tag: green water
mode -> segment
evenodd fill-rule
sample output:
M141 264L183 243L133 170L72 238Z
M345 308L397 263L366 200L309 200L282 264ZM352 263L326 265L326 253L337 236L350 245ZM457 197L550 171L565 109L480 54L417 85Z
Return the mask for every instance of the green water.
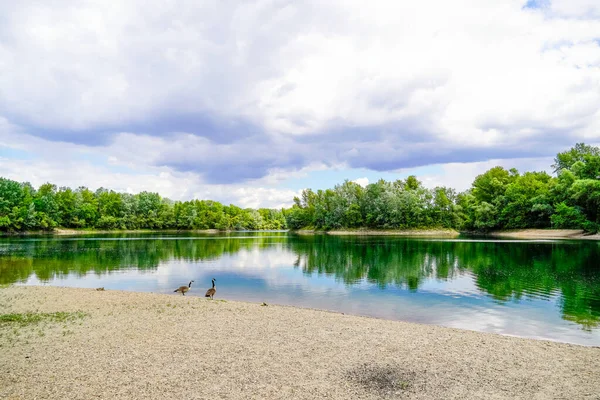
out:
M530 241L463 239L427 239L381 236L362 237L300 236L277 232L261 232L210 236L186 234L108 235L89 237L0 238L0 284L43 284L169 293L193 279L195 283L188 295L203 295L213 277L217 279L217 298L296 305L391 319L404 320L492 332L600 346L600 243L591 241Z

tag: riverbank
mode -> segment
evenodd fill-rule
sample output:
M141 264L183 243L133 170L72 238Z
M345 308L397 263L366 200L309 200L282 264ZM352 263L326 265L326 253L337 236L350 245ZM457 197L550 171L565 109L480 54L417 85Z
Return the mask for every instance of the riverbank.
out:
M300 235L317 235L322 234L336 236L405 236L454 237L460 236L461 232L451 229L380 230L368 229L347 229L326 231L309 229L288 231ZM188 233L211 234L238 232L246 232L241 231L209 229L201 230L103 230L81 229L69 229L59 228L52 231L30 231L9 233L0 231L0 236L24 236L37 235L60 236L70 236L104 234L138 234L161 233ZM523 229L521 230L499 231L490 232L485 235L500 238L529 239L561 239L584 240L600 240L600 234L587 234L582 230L560 229ZM273 232L271 231L252 231L256 232ZM276 232L286 232L284 229Z
M214 234L224 232L232 232L230 231L222 231L215 229L193 230L177 230L173 229L155 230L148 229L132 230L88 230L66 229L61 228L50 232L50 234L59 235L74 235L97 234L106 234L129 233L179 233L183 232L198 233Z
M600 240L600 234L586 234L583 230L565 229L524 229L520 230L498 231L487 234L491 236L503 238L530 239L562 239L585 240Z
M107 230L85 229L74 229L58 228L51 231L34 231L12 232L0 232L0 236L25 236L38 235L61 236L91 235L98 234L134 234L157 233L180 233L184 232L195 233L214 234L232 232L234 231L223 231L215 229L195 230L176 230L172 229L158 230L145 229L133 230Z
M362 235L367 236L390 236L394 235L401 236L435 236L456 237L460 235L458 231L451 229L427 229L417 230L419 229L411 230L385 230L363 229L354 229L332 230L326 231L306 229L298 230L292 232L302 235L324 234L331 235L354 235L358 236Z
M594 398L600 385L600 349L424 325L384 320L299 308L205 299L200 297L51 287L9 287L0 289L0 314L36 313L39 319L0 318L0 398L105 399L224 398L307 399L321 398L350 399L402 398L413 399L503 399ZM68 312L57 322L55 312Z

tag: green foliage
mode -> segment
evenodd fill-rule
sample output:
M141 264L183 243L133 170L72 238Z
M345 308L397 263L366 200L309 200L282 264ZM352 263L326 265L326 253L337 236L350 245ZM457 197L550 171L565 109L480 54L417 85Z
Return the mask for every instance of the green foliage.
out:
M557 155L552 166L557 173L563 170L571 170L576 162L580 162L597 166L600 159L600 148L587 145L583 143L577 143L574 147L567 151L557 154ZM594 178L598 176L595 174Z
M301 198L294 198L294 206L284 212L288 227L295 229L310 227L326 230L332 229L364 227L378 229L450 228L472 231L487 231L497 229L547 228L575 228L593 232L600 230L600 149L580 143L570 150L557 155L553 166L558 172L558 176L553 178L545 172L527 172L521 175L516 169L507 170L499 166L495 167L476 177L469 190L458 194L452 189L441 187L428 189L414 176L392 182L381 180L363 187L348 181L324 191L303 190Z
M519 173L515 170L511 170L510 172L501 167L497 166L476 177L472 185L472 193L479 202L484 202L491 203L499 201L504 194L508 186Z
M483 202L474 206L474 212L475 218L474 223L474 227L479 230L485 231L486 230L490 230L499 226L498 222L497 217L498 212L495 206L486 202Z
M525 228L545 228L550 227L550 217L553 210L549 193L549 183L551 180L551 176L544 172L528 172L523 175L515 176L512 182L507 186L502 200L501 217L500 221L503 227L512 229Z
M183 202L175 202L161 198L158 193L143 192L133 195L100 188L95 193L84 187L74 190L64 187L57 190L56 185L44 184L36 191L29 183L20 183L0 177L0 231L12 232L46 230L50 231L59 226L67 228L127 229L227 229L248 230L283 229L287 227L283 211L267 209L242 209L233 205L225 206L218 202L207 200L195 200Z
M394 229L444 228L474 231L487 231L496 229L545 228L577 228L592 232L600 231L600 148L579 143L575 147L556 156L554 166L558 176L552 177L544 172L527 172L521 175L516 169L507 170L497 166L476 177L469 190L457 194L453 189L444 187L427 188L414 176L392 182L381 180L363 187L349 180L328 190L304 190L291 208L282 210L260 209L246 209L209 200L195 200L176 202L161 198L157 193L143 192L133 195L100 188L95 193L84 187L76 189L60 188L48 183L41 186L37 191L28 183L20 183L0 177L0 231L16 232L31 230L51 230L58 226L69 228L130 229L178 229L260 230L313 228L326 230L349 228Z
M413 175L404 180L389 182L381 180L364 188L355 183L347 181L328 190L314 192L309 189L302 192L302 199L296 197L294 206L285 213L288 227L295 229L310 227L327 230L332 229L368 227L378 229L413 229L425 227L441 227L450 228L458 226L462 219L461 210L456 203L456 194L453 189L441 187L426 189Z
M586 218L578 207L571 207L566 205L563 201L555 206L554 214L551 217L552 227L559 229L582 229L586 221Z

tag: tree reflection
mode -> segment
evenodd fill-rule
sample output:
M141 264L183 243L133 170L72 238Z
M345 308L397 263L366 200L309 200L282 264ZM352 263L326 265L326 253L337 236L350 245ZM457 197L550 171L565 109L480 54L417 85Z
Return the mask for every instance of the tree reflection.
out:
M588 331L600 325L600 245L592 242L563 242L558 244L519 242L413 240L395 237L280 236L275 238L258 235L250 238L223 237L217 238L184 238L169 240L137 238L133 240L58 240L51 238L29 241L6 239L0 240L0 284L24 282L34 274L43 282L71 274L82 276L91 273L101 275L122 269L155 270L160 264L175 260L197 262L215 260L226 254L235 254L243 250L270 248L274 242L296 255L295 266L307 274L325 274L333 277L349 286L365 280L383 289L391 285L417 292L425 280L449 281L465 275L472 276L478 289L498 302L520 301L524 299L548 299L558 297L564 319L576 322Z
M298 255L297 266L307 274L322 273L332 275L349 285L365 279L383 288L390 284L417 291L422 283L427 279L452 280L467 272L473 276L477 287L498 302L518 301L524 298L550 299L558 294L564 319L576 322L587 330L600 326L600 246L596 243L568 242L557 244L522 242L473 242L455 241L409 240L398 238L365 238L357 237L345 238L321 236L300 237L291 242L291 247Z

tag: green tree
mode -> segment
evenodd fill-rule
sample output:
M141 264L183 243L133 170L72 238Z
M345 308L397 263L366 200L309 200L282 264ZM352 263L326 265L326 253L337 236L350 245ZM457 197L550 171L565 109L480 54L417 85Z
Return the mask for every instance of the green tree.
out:
M567 151L558 153L554 160L554 164L552 166L555 172L557 173L565 169L571 169L576 162L586 163L598 159L600 159L600 148L584 144L585 143L577 143L574 147Z
M554 212L551 216L551 222L553 228L562 229L581 229L585 226L586 222L585 215L581 211L580 207L571 207L566 205L563 201L555 206Z
M508 185L504 193L503 202L500 214L500 222L504 228L543 228L550 227L550 217L553 211L549 191L549 184L552 178L546 172L528 172L520 176L516 176L512 182Z
M472 185L472 193L479 202L496 203L500 201L508 186L518 175L518 172L515 168L508 171L501 167L497 166L476 177Z

